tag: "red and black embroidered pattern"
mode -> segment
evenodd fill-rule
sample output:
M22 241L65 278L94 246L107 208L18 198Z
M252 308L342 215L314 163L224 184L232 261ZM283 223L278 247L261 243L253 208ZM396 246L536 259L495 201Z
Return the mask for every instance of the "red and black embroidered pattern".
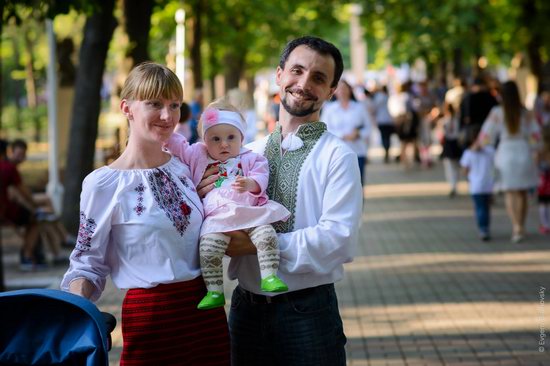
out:
M192 209L186 201L184 195L170 175L169 173L162 169L157 168L147 176L152 193L155 201L171 221L178 232L182 237L189 224L189 217L192 211Z
M96 229L97 225L94 219L86 217L85 213L81 211L80 214L80 221L78 235L76 244L75 249L81 253L90 250L92 237Z
M178 177L183 185L187 188L194 192L196 191L195 187L186 180L188 179L184 176L179 176L181 177Z
M137 199L138 203L136 207L133 209L139 217L145 210L145 206L144 208L143 203L144 197L143 199L143 194L146 188L143 183L140 183L134 190L138 193L138 197Z

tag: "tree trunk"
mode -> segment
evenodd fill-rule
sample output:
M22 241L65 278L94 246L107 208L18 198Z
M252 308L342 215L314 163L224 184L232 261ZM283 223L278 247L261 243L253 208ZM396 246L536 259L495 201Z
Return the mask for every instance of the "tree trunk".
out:
M532 22L540 15L536 8L535 2L530 0L525 0L522 5L523 12L521 20L526 29L530 31L530 38L527 45L527 51L529 59L530 70L537 79L537 83L541 81L543 76L542 74L543 64L542 58L540 50L544 37L548 35L537 33L538 28L531 26Z
M543 63L541 54L540 50L541 46L541 41L539 36L535 34L531 39L528 44L528 50L530 70L536 78L538 84L542 80L543 76Z
M2 249L3 245L2 240L2 234L0 231L0 292L5 291L4 274L3 261L3 253ZM0 20L0 49L2 49L2 41L3 23L4 5L4 1L0 1L0 17L3 17ZM2 131L2 77L2 72L0 72L0 127L0 131ZM2 57L0 57L0 71L2 70Z
M41 132L40 121L38 117L37 108L38 101L36 89L36 83L34 73L34 44L29 35L28 28L24 28L24 39L28 58L25 66L26 72L26 80L27 104L32 112L32 120L34 128L34 135L33 139L36 143L40 141L40 136Z
M63 222L66 226L68 231L74 234L78 231L79 221L79 200L82 181L94 168L95 143L97 136L100 107L100 92L108 48L116 25L116 20L113 15L114 0L104 0L97 12L87 18L84 32L84 36L80 51L78 68L76 78L74 103L73 103L67 165L65 177L65 192L63 206Z
M202 25L203 1L199 0L194 2L193 7L193 12L192 43L190 46L190 51L192 66L193 80L194 88L203 88L202 66L201 49L200 51L202 40Z
M149 31L151 27L151 18L153 7L153 0L124 0L125 28L129 38L129 45L125 56L131 59L131 68L140 63L145 61L149 61L150 57L148 52L149 36Z
M243 73L244 67L244 62L246 53L245 51L241 51L235 48L230 51L226 54L224 58L225 68L224 79L225 77L225 92L226 92L234 88L239 88L239 82Z
M23 130L23 126L21 116L21 102L22 94L21 85L19 80L14 80L13 97L14 95L15 109L15 124L16 130L20 132ZM19 65L20 56L18 44L16 37L12 37L13 51L13 59L14 65Z
M453 76L456 78L460 78L464 77L463 62L463 55L462 48L458 47L453 49Z
M476 5L475 8L477 22L473 24L472 30L472 34L477 35L474 38L474 42L473 47L475 60L474 63L474 76L476 77L482 74L483 70L480 66L479 61L482 56L483 56L482 37L483 30L482 27L483 14L482 9L480 5Z

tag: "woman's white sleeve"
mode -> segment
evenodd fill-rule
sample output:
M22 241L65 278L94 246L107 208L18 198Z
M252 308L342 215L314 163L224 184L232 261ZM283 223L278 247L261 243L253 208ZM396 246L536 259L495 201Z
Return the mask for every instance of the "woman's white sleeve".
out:
M111 271L106 262L106 254L109 243L111 230L111 220L113 208L112 200L112 194L99 184L92 176L88 176L83 183L80 206L80 221L77 242L70 258L70 265L61 283L61 290L68 291L71 282L76 279L84 278L91 282L95 288L90 300L95 301L99 298L104 289L107 277Z
M493 145L496 141L496 139L499 134L500 129L502 126L503 121L500 120L499 116L498 107L493 107L484 122L482 126L480 134L481 142L485 144L489 144Z

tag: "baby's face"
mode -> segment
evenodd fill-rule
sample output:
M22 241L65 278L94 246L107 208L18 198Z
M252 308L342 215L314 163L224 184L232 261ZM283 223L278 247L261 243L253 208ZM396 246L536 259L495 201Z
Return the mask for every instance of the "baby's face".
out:
M208 152L211 158L224 162L228 159L235 157L239 154L242 143L242 137L240 131L234 126L226 124L218 124L208 129L205 134L204 139Z

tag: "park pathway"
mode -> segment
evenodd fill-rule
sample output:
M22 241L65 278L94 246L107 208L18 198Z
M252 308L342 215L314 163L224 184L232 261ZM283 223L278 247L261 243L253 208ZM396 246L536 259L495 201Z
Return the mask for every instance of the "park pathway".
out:
M374 163L367 167L367 181L360 245L355 261L346 266L346 279L337 286L348 342L348 365L550 365L549 343L538 345L550 323L550 309L545 318L544 298L550 283L550 238L537 233L538 224L534 197L530 203L528 235L524 243L510 244L510 225L505 213L502 196L496 195L492 213L492 241L482 242L478 239L466 183L460 185L460 196L450 199L440 163L432 170L403 171L399 166Z

